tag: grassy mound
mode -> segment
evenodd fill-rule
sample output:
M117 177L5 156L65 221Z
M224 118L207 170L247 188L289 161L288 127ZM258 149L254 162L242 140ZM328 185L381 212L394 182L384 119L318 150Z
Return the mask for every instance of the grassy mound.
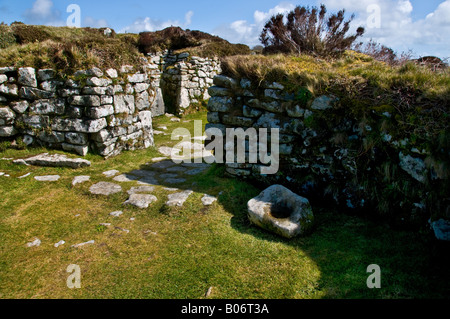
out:
M178 27L170 27L163 30L154 32L144 32L139 35L139 50L145 54L150 53L162 52L166 50L171 50L177 52L188 52L192 55L204 57L219 57L250 54L251 50L248 46L241 44L232 44L225 40L219 37L211 35L207 33L199 31L184 30Z
M125 64L138 65L141 56L137 48L137 36L131 35L118 35L113 32L110 36L105 35L104 29L80 28L37 26L18 24L8 26L4 25L0 26L0 47L4 48L0 52L0 66L33 66L37 68L54 68L69 74L77 70L93 67L107 68Z

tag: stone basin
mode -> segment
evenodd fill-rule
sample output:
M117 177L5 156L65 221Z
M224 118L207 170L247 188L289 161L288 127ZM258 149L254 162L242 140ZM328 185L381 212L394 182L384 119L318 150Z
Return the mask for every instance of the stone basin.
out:
M265 190L258 196L248 202L248 215L251 222L256 225L268 231L289 239L306 234L310 231L313 225L314 218L311 206L308 200L294 193L282 185L273 185Z

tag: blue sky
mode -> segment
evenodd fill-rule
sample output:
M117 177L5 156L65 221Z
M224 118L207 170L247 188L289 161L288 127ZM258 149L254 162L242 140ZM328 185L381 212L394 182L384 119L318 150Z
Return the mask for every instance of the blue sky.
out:
M234 43L243 43L253 46L259 43L258 38L265 21L273 14L289 11L297 5L305 5L316 6L323 2L331 13L346 7L348 13L356 13L353 28L361 25L367 28L364 40L373 39L390 47L399 52L413 50L416 56L434 55L443 58L450 58L450 0L309 0L297 1L263 0L253 1L231 0L224 1L190 0L160 0L156 1L132 0L127 1L111 0L23 0L19 1L7 0L0 0L0 20L5 22L22 21L28 24L65 25L69 15L66 11L68 4L80 5L82 26L101 27L108 26L119 32L127 32L154 31L173 25L194 30L199 30L218 35ZM372 20L374 11L367 11L374 4L379 10L379 20ZM368 27L371 21L380 21L379 25Z

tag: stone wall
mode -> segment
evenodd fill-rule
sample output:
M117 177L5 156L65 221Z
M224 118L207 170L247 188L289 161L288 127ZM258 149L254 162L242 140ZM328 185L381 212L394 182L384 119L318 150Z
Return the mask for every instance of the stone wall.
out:
M162 76L160 85L163 95L167 111L176 114L183 114L186 109L193 103L198 103L202 100L208 100L210 97L208 93L208 89L213 83L213 79L217 74L221 73L221 68L220 61L216 58L213 59L191 56L187 53L182 53L177 55L167 53L161 56L161 63L160 67L162 71Z
M260 168L264 163L249 163L249 142L245 143L246 151L246 162L241 164L231 163L225 164L227 174L237 177L257 180L259 185L282 184L309 198L327 202L345 209L367 213L374 211L400 222L417 222L422 224L431 217L445 216L449 210L447 177L439 172L439 164L435 165L426 161L431 155L427 150L417 147L411 139L385 129L388 122L394 120L394 114L385 109L357 114L348 111L338 98L331 95L318 96L305 99L305 90L291 91L279 83L254 83L246 79L234 79L220 75L214 78L214 86L209 89L208 122L207 128L217 128L224 132L229 128L269 128L280 128L280 171L274 175L262 175ZM447 155L450 150L439 150Z
M193 103L209 99L208 88L212 85L214 76L220 72L220 64L218 60L190 56L186 53L175 55L167 53L151 55L142 59L138 71L132 66L123 66L118 69L101 70L97 68L77 71L73 75L61 74L54 70L44 69L4 67L0 69L0 139L13 139L20 136L27 145L37 144L52 148L75 152L83 156L92 151L106 157L117 155L122 151L149 147L153 144L152 117L163 115L167 112L182 114Z
M119 70L111 69L104 71L97 68L77 71L74 75L69 77L50 69L37 70L29 67L19 68L8 67L0 68L0 137L4 139L21 137L27 145L35 144L75 152L83 156L90 150L106 157L118 154L123 150L146 148L153 145L152 116L151 110L155 95L152 85L153 67L148 63L143 63L142 70L136 70L131 66L122 66Z

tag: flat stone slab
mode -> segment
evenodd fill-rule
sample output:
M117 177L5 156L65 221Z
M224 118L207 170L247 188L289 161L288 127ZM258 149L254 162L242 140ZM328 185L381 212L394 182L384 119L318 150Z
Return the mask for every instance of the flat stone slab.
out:
M194 175L198 175L206 171L206 168L197 168L190 170L184 173L187 175L194 176Z
M155 189L155 187L151 186L140 186L138 187L132 187L128 192L129 195L137 194L142 193L150 193L154 191Z
M165 156L170 157L172 156L172 148L170 147L160 147L158 150L159 152Z
M47 153L41 154L36 156L25 159L21 159L13 161L13 163L18 164L22 164L24 163L28 165L48 167L66 167L75 169L85 167L91 166L91 162L80 158L74 158L76 159L69 158L65 155L57 154L50 155Z
M140 179L141 178L135 175L127 174L123 174L116 177L112 179L117 182L129 182L136 181Z
M34 176L35 180L42 182L53 182L58 181L61 177L58 175L50 175L46 176Z
M137 183L140 185L159 185L159 182L154 178L145 178L141 180Z
M217 198L213 196L205 194L202 198L201 200L203 205L205 206L209 206L213 204L213 203L217 201Z
M186 171L187 169L187 168L180 166L173 166L175 167L171 167L167 169L167 172L174 173L181 173Z
M129 173L129 174L144 178L150 177L154 177L155 176L155 172L146 170L134 170Z
M169 159L166 157L155 157L157 158L153 158L152 161L153 162L159 162Z
M165 204L171 207L182 207L183 205L189 197L194 192L191 190L187 190L179 193L171 194L168 196L168 200Z
M152 168L165 170L176 165L173 161L169 160L165 160L156 163L150 166L152 167Z
M109 170L111 171L107 171L103 173L104 176L109 177L113 177L120 173L120 171L116 170Z
M152 203L157 201L158 200L156 196L147 194L132 194L128 200L123 204L126 205L131 205L139 208L144 209L148 208Z
M117 193L122 192L122 187L119 185L112 183L105 182L101 182L94 185L90 187L90 192L95 195L100 195L109 196Z
M165 183L170 184L181 184L186 182L186 179L180 178L169 178L165 180Z
M76 248L83 247L83 246L95 244L95 241L93 240L86 242L73 245L70 247Z
M256 225L264 229L286 238L290 239L304 234L312 227L314 218L311 206L308 200L298 195L281 185L273 185L265 190L258 196L248 202L248 215L251 222Z
M73 180L72 185L74 186L78 184L84 183L90 180L91 177L89 176L76 176Z
M109 215L113 217L119 217L124 213L121 211L116 211L109 214Z
M179 176L176 174L169 173L165 174L162 174L158 177L161 179L165 181L165 180L170 179L176 178Z

